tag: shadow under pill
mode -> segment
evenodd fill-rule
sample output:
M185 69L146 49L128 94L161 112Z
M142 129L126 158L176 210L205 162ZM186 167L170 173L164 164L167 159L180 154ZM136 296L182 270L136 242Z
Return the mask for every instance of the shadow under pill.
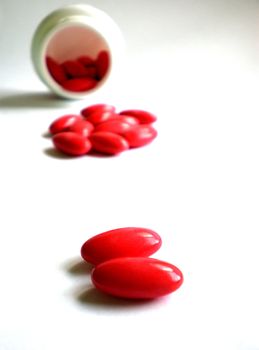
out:
M99 152L93 151L91 150L90 152L86 154L87 157L100 158L113 158L117 156L115 155L101 153L97 153Z
M58 108L68 105L68 100L62 99L58 97L54 94L49 92L16 92L14 93L9 93L4 96L0 97L0 108L5 109L10 109L33 108L40 107L49 108L59 107Z
M48 132L44 132L42 135L43 138L50 139L52 138L52 135Z
M65 159L70 159L77 158L79 157L70 156L60 152L57 150L53 148L46 148L48 149L44 149L43 152L48 156L52 158L64 160Z
M81 259L77 258L75 258L65 264L64 268L69 274L78 276L81 275L85 275L90 274L94 266Z
M76 299L80 304L93 306L96 308L100 307L101 308L112 309L116 308L120 309L125 308L135 308L135 307L139 308L143 306L146 306L150 304L155 302L153 299L149 300L134 300L119 298L114 297L103 293L96 289L97 288L91 287L93 288L84 289L76 295L75 294Z
M75 159L84 157L101 158L107 158L107 159L116 157L116 155L101 154L101 153L94 152L88 153L84 155L78 156L70 156L60 152L54 148L50 147L43 150L44 154L52 158L59 159ZM51 136L48 136L48 133L41 135L46 138L51 138Z

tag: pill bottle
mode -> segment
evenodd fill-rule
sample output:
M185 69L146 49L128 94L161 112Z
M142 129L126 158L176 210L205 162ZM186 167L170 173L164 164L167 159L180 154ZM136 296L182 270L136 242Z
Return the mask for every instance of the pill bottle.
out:
M107 85L113 76L118 73L124 51L124 41L119 28L115 22L104 12L92 6L83 4L78 4L66 6L56 10L43 19L37 28L33 36L31 48L31 56L34 67L38 75L44 84L57 95L64 98L73 99L82 99Z

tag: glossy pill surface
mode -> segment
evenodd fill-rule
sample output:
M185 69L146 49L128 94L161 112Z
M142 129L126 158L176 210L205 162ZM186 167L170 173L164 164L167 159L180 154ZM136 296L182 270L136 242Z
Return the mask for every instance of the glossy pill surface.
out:
M105 104L96 104L89 106L81 110L81 114L86 118L90 116L92 113L97 112L101 112L99 113L106 112L110 112L115 113L115 107L113 105Z
M97 110L89 115L86 119L88 121L95 125L102 123L109 120L113 119L115 115L113 112L109 111L99 111Z
M157 119L157 117L153 114L147 111L141 110L125 110L118 113L121 115L125 115L132 116L139 120L140 124L149 124L155 122Z
M99 132L94 132L89 136L90 142L91 140L93 150L97 151L98 152L111 155L115 155L122 152L123 151L127 150L129 147L128 143L122 136L109 132L101 131Z
M96 265L107 260L120 257L147 257L155 253L160 247L162 242L160 237L156 232L149 229L137 227L127 227L107 231L92 237L83 244L81 250L81 255L83 259L92 264Z
M83 120L82 116L74 114L68 114L70 115L65 115L60 117L53 121L49 127L49 131L51 134L55 134L63 131L67 131L65 130L70 127L77 122Z
M105 293L118 297L133 299L151 299L163 296L173 292L179 288L183 281L183 276L181 271L175 266L166 262L151 258L129 258L118 258L107 261L96 266L92 272L91 277L95 287Z
M141 147L146 145L153 141L156 137L157 135L157 131L150 125L144 125L140 124L135 126L128 130L127 130L123 133L123 137L128 141L130 147L132 148Z
M95 129L96 132L101 131L106 131L118 134L122 134L126 131L130 129L132 126L126 122L122 120L118 119L112 119L105 122L98 124Z
M139 123L138 119L135 118L131 116L121 115L117 114L117 119L118 119L127 123L131 125L138 125ZM115 117L114 119L116 119Z
M91 148L91 143L88 139L83 136L73 132L62 132L53 136L53 143L56 148L57 149L62 152L68 155L74 156L78 156L83 155L89 152Z
M94 129L94 126L89 122L85 120L78 120L66 129L66 131L69 131L74 132L81 135L85 137L87 137L91 134Z

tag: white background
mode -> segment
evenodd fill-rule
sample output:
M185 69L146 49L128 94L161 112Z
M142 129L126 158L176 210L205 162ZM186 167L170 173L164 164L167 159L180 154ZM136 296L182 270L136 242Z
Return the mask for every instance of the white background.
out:
M54 9L70 2L54 0L0 0L0 119L1 126L0 149L0 207L0 349L4 350L139 349L187 350L259 350L258 220L259 202L258 41L259 2L251 0L130 0L98 0L87 2L109 13L121 28L127 44L126 60L119 80L111 87L83 101L71 103L52 98L34 73L30 60L30 42L36 26L44 16ZM184 285L175 293L159 300L145 303L121 301L104 296L91 288L88 269L81 264L80 247L86 239L102 231L123 226L142 226L155 230L162 236L163 244L155 256L181 267L185 277ZM52 121L64 113L79 112L81 108L96 102L115 104L118 109L143 108L157 114L159 136L151 145L110 158L85 157L73 159L55 156L51 151L51 141L43 135Z

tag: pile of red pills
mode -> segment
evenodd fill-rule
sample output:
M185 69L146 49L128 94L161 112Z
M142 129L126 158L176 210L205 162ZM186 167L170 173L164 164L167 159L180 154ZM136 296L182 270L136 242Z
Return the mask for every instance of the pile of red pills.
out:
M46 61L47 67L52 78L60 85L66 90L73 92L82 92L90 90L96 87L99 82L103 79L107 72L109 68L110 60L109 55L107 51L103 50L98 54L96 59L94 59L89 56L81 56L76 59L72 60L67 60L59 64L53 57L47 56Z
M183 274L177 267L167 262L149 257L161 247L162 241L160 236L155 232L149 229L136 227L127 227L112 230L101 233L87 240L81 247L81 255L84 260L94 265L91 275L92 281L95 287L103 292L111 295L117 297L132 299L151 299L163 296L171 293L178 289L183 283Z
M149 112L142 110L124 110L118 113L114 106L106 104L96 104L87 107L82 110L80 114L71 114L62 116L55 120L49 127L49 131L52 136L52 140L55 147L58 151L71 156L81 156L91 152L95 152L108 155L115 155L131 148L135 148L145 146L154 140L158 133L151 124L157 120L155 115Z

